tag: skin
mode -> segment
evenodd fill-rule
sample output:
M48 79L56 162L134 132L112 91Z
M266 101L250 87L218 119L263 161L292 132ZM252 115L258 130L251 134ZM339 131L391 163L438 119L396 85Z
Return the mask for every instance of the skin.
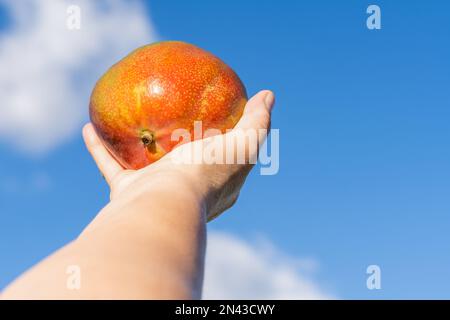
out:
M244 181L251 168L251 164L216 165L206 164L176 164L167 156L141 170L126 170L109 153L89 123L82 131L88 149L111 188L111 200L77 238L32 268L7 287L0 297L4 299L195 299L201 297L206 239L206 219L216 216L234 204ZM270 116L274 100L273 94L269 91L262 91L248 101L242 117L234 130L225 135L230 139L241 133L238 129L268 129L270 125ZM81 286L79 290L68 290L66 268L72 265L80 266ZM183 145L176 149L188 148L194 145L212 143L221 136L216 136ZM264 138L260 137L257 144L262 145Z
M193 121L201 121L204 130L211 128L217 129L222 133L235 126L242 114L247 98L245 87L233 70L213 54L188 43L177 41L164 41L139 48L111 67L97 82L90 99L90 117L95 129L107 148L122 165L129 169L140 169L158 160L177 145L178 141L171 138L171 134L177 129L182 128L193 134Z

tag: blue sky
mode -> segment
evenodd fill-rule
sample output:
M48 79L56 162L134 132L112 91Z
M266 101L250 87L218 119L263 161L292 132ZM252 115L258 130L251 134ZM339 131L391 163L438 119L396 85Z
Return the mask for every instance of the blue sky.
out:
M235 69L252 95L261 89L272 89L278 97L271 126L280 129L280 172L273 176L260 176L256 170L250 176L238 202L233 208L209 225L210 231L228 233L249 242L262 238L267 239L286 256L312 259L320 265L313 275L315 284L338 298L450 298L450 266L450 151L448 147L450 106L450 18L450 3L442 1L236 1L202 1L188 2L179 0L144 3L144 17L150 21L159 39L175 39L194 43L216 54ZM11 137L23 135L20 125L4 135L0 127L0 238L0 288L37 261L76 236L108 199L108 190L84 147L78 130L87 118L87 105L79 105L81 117L70 133L60 131L65 137L43 152L29 152L23 143L33 145L34 134L25 138L18 147ZM368 30L366 26L366 8L371 4L379 4L382 14L382 30ZM366 267L372 264L380 265L382 275L382 290L366 289ZM7 17L8 4L0 1L0 31L7 35L13 25ZM60 113L52 121L60 122ZM1 101L0 108L10 108ZM101 73L91 75L94 81ZM49 122L48 133L54 130Z

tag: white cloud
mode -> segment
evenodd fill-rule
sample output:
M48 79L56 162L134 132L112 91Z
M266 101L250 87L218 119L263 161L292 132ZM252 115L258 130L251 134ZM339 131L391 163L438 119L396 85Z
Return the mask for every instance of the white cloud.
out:
M46 151L64 142L78 132L83 121L87 119L90 92L97 78L111 65L135 48L155 40L155 35L142 3L134 1L116 0L70 0L51 1L33 0L0 0L1 4L7 8L13 23L11 28L0 34L0 142L7 143L28 152L38 153ZM67 26L68 13L67 8L71 5L78 5L81 10L81 30L70 30Z
M206 259L203 299L333 299L334 297L322 289L313 279L311 274L317 269L317 263L313 260L301 260L286 256L268 242L253 244L226 233L218 232L210 232L208 236L208 245Z

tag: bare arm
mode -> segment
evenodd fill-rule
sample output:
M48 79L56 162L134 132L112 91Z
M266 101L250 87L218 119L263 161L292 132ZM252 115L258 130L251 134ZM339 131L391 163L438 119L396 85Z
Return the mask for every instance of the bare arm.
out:
M203 275L204 256L206 244L206 220L216 216L231 206L237 198L239 190L251 168L250 164L236 165L176 164L167 156L155 163L138 171L125 170L107 153L91 126L87 125L83 133L87 146L111 188L111 201L88 226L79 237L22 275L3 292L2 298L9 299L181 299L200 298ZM251 98L237 127L243 129L268 129L270 122L270 113L273 102L273 94L265 91ZM68 269L72 266L79 269L79 289L71 287ZM194 143L211 143L213 137ZM178 148L188 148L191 143Z

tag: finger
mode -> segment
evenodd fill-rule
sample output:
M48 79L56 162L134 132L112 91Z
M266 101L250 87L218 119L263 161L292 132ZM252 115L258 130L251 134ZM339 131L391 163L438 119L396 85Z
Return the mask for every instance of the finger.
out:
M233 130L225 135L226 141L226 149L227 157L234 157L234 163L246 163L255 164L259 151L267 137L268 132L270 128L271 117L271 113L274 103L274 96L272 92L268 90L263 90L251 98L247 103L244 109L243 115Z
M84 126L83 131L83 137L88 150L94 159L99 169L105 178L108 184L110 184L114 177L124 169L113 157L108 151L103 144L95 131L94 126L90 123Z
M271 116L272 109L275 101L274 94L268 90L263 90L251 98L246 105L242 116L232 133L236 135L245 135L250 136L253 132L258 136L257 146L247 146L247 148L254 148L258 149L264 142L267 137L268 131L270 130Z
M275 101L274 95L271 91L267 90L263 90L254 96L248 101L246 105L242 116L235 128L240 129L246 130L251 129L255 130L264 129L269 129L270 127L271 112Z

